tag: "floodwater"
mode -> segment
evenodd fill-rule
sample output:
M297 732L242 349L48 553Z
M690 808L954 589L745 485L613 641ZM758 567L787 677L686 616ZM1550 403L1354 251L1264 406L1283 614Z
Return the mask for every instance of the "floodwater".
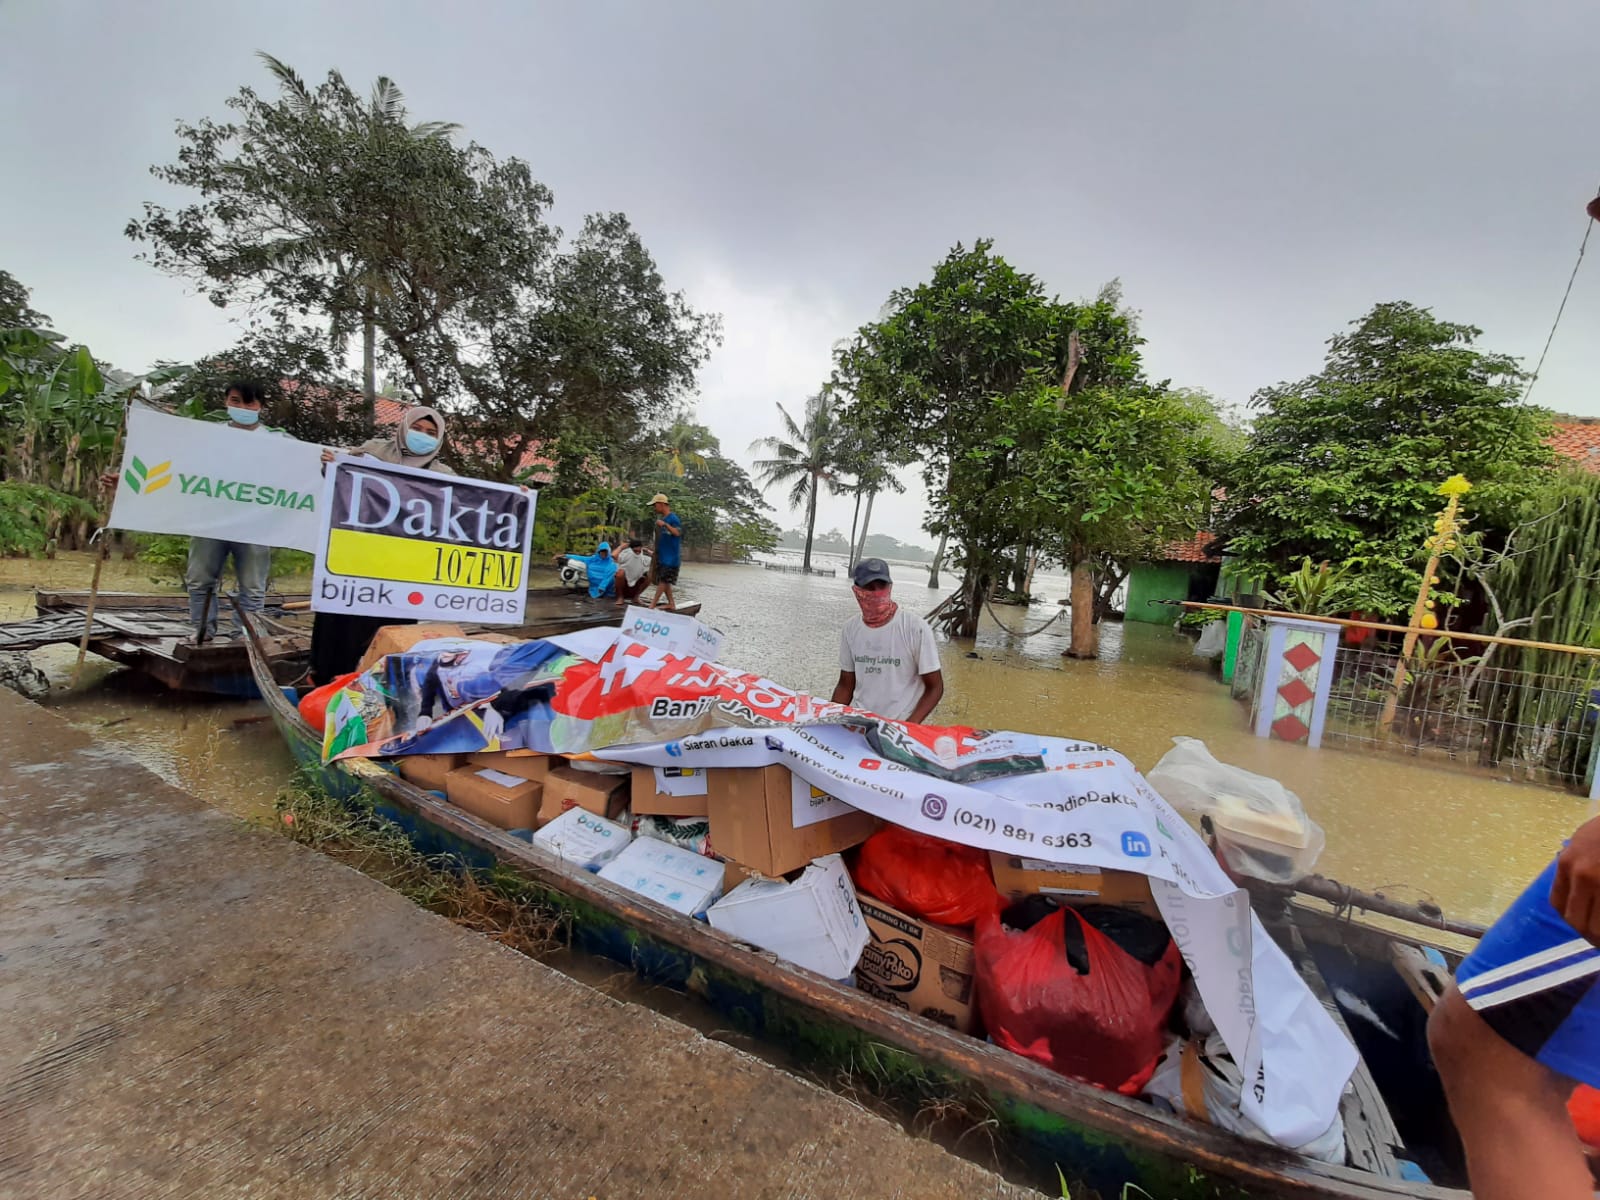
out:
M1178 735L1199 737L1219 759L1280 780L1301 797L1329 840L1317 870L1357 887L1440 904L1452 917L1490 921L1558 849L1562 838L1590 815L1589 801L1557 790L1420 764L1402 756L1293 746L1252 737L1244 706L1232 700L1211 665L1190 654L1191 641L1159 626L1103 625L1101 660L1084 662L1062 658L1067 639L1065 615L1031 637L1008 634L987 617L976 644L943 644L946 697L933 719L947 723L1032 731L1104 743L1124 752L1142 769L1151 768ZM77 688L68 686L76 650L60 646L33 656L58 685L47 702L72 722L99 730L165 777L237 816L262 818L293 768L260 704L173 697L95 659ZM686 565L681 593L704 602L701 618L727 634L727 660L800 690L828 695L838 675L838 629L856 609L840 559L816 555L815 565L841 568L836 578L808 577L745 565ZM1005 625L1026 635L1060 613L1066 579L1041 575L1034 586L1047 600L1030 609L996 608ZM944 593L926 588L926 567L895 563L897 600L920 612L931 610ZM0 620L31 615L31 597L15 569L1 575L17 590L0 591ZM150 588L140 568L113 563L106 587ZM87 568L51 581L58 586L87 586Z

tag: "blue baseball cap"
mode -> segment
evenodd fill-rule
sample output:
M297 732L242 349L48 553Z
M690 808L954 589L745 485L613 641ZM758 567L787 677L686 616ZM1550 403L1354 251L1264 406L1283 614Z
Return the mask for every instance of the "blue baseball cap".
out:
M893 583L887 563L879 558L865 558L858 562L852 571L852 580L856 587L864 587L873 582Z

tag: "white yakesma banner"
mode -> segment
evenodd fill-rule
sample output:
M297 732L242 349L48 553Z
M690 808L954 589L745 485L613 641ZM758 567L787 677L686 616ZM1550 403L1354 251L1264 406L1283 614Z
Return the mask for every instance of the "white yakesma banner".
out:
M313 551L317 544L322 477L321 448L265 429L243 430L224 424L173 416L136 403L128 410L124 455L109 523L114 529L208 537L221 540Z

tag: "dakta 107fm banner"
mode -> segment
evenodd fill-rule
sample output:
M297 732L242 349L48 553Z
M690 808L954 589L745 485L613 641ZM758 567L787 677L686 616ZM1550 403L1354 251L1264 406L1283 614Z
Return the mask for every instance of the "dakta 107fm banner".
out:
M535 495L516 486L462 478L358 457L341 456L329 467L323 493L321 532L316 550L312 610L379 617L517 624L524 620L529 554L535 510Z

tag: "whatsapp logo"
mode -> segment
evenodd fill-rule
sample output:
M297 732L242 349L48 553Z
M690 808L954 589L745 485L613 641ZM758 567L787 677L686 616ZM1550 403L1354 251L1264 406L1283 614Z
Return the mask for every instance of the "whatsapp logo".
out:
M168 486L172 481L170 459L147 468L139 457L134 456L123 476L124 481L135 494L149 494Z

